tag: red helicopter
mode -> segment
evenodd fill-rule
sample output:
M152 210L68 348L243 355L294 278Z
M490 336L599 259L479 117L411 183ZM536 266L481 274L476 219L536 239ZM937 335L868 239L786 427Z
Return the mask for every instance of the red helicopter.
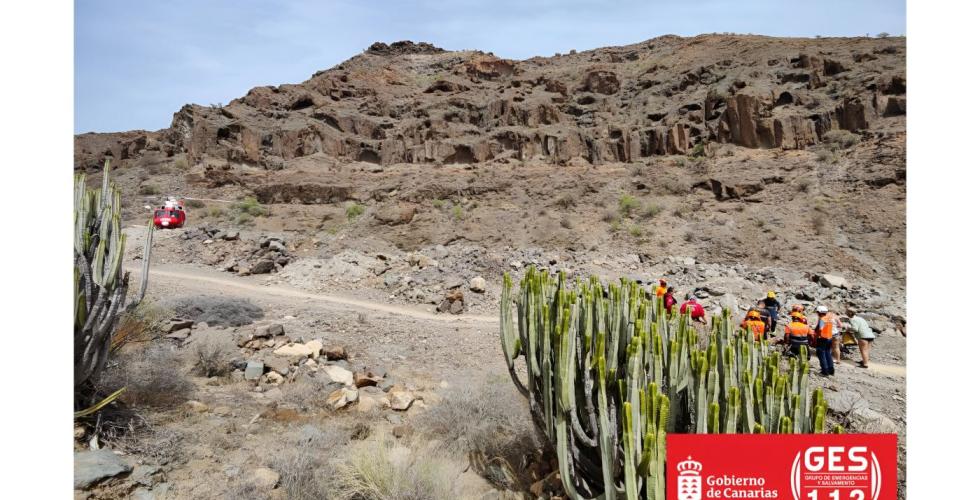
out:
M161 229L172 229L181 228L186 221L186 213L183 206L183 200L178 200L174 197L170 197L165 201L164 205L154 209L153 218L153 222L156 228Z

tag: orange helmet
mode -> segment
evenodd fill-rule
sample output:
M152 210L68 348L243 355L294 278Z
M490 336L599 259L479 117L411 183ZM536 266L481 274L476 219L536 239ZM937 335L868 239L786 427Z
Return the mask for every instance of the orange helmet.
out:
M790 318L801 321L805 321L805 317L801 312L795 311L790 314Z
M761 319L761 316L760 312L755 310L752 310L748 312L748 318L757 319Z

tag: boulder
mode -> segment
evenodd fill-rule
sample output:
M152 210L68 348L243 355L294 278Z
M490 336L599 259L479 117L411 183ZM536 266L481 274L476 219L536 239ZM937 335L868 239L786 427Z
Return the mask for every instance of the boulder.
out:
M868 408L868 403L861 394L855 391L847 390L839 391L825 391L824 396L828 410L834 413L841 414L846 414L853 411L864 408Z
M859 432L870 433L898 433L900 429L898 425L892 420L886 416L867 407L858 409L850 413L851 427Z
M167 338L178 340L184 340L190 336L192 330L189 328L185 328L173 332L166 335L166 339Z
M345 388L341 388L332 392L327 398L327 404L334 409L339 409L358 401L359 397L359 393L357 390Z
M137 465L129 476L128 479L132 482L139 485L150 487L157 481L152 477L161 471L160 467L149 465Z
M450 304L448 312L455 315L461 314L464 310L464 305L462 301L455 301Z
M275 355L291 358L305 358L310 356L313 354L313 350L308 346L304 344L290 343L278 348L274 352Z
M416 398L412 392L401 386L394 386L388 392L388 400L392 409L400 411L404 411L410 408L410 407Z
M270 240L268 245L268 249L282 253L285 253L287 250L284 244L277 240Z
M354 385L354 378L352 372L339 366L333 365L327 365L324 370L326 374L331 381L343 384L349 386Z
M265 366L262 361L255 360L251 360L247 362L246 367L244 371L244 376L245 380L258 380L262 375L264 371Z
M246 481L260 490L272 490L277 486L280 480L280 475L272 469L265 467L261 467L248 471Z
M839 276L828 274L824 274L819 277L819 283L823 286L829 288L836 288L849 289L851 286L845 278Z
M620 83L616 74L610 71L600 70L594 70L588 72L584 77L580 85L579 90L588 92L592 92L607 95L616 94L620 89Z
M359 372L354 375L354 385L359 388L369 386L374 386L378 383L383 380L383 377L378 376L370 372Z
M168 325L165 329L165 333L171 333L176 332L180 330L186 329L190 329L194 324L193 320L183 319L172 319Z
M471 279L469 286L470 290L477 293L484 293L486 289L486 282L484 278L478 276Z
M268 259L257 260L248 271L252 274L263 274L270 273L275 267L275 261Z
M345 360L348 358L348 354L343 346L336 345L323 349L323 353L327 359L332 361L339 360Z
M266 338L284 335L284 328L282 324L274 323L273 324L263 325L256 327L253 337L256 338Z
M133 467L106 447L99 450L76 452L74 456L74 489L85 489L106 479L131 471Z
M266 355L265 359L263 361L265 365L269 370L274 371L284 376L289 374L290 362L288 359L282 357Z
M410 223L413 219L417 210L417 205L409 203L399 203L397 204L384 206L374 212L374 217L380 222L387 225L392 226Z
M323 343L319 340L312 340L304 344L304 345L311 350L311 356L314 360L319 358L323 350Z
M264 375L265 382L272 385L277 385L282 384L285 380L282 375L275 371L271 371Z

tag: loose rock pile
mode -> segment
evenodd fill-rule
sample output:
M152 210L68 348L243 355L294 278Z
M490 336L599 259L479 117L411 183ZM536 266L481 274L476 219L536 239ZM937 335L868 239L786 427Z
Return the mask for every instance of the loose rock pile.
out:
M345 348L339 345L326 345L322 339L307 340L288 335L282 324L272 323L239 329L237 343L245 357L231 361L235 370L231 377L253 384L255 392L265 392L305 376L321 380L327 386L325 404L332 409L339 409L356 405L359 411L369 411L379 407L402 411L407 410L417 398L413 391L395 383L383 368L354 364Z
M183 252L187 260L200 261L210 265L216 265L225 271L236 272L240 275L263 274L281 271L287 265L295 259L287 247L285 239L278 236L263 236L255 240L244 238L238 230L209 227L200 227L186 230L180 237L184 240L198 244L194 245L184 245Z

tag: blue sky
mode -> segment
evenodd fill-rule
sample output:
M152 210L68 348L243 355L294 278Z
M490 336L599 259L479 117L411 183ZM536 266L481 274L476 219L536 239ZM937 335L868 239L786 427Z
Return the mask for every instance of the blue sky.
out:
M318 70L326 69L359 53L375 41L424 40L446 49L477 49L516 59L592 48L633 43L666 34L687 36L712 32L750 33L777 36L855 36L882 32L905 34L906 2L893 0L835 0L805 1L754 0L730 1L692 0L605 1L595 0L400 1L384 0L294 0L272 1L246 0L77 0L75 4L75 132L159 129L169 126L172 116L184 103L226 103L255 86L302 82Z

